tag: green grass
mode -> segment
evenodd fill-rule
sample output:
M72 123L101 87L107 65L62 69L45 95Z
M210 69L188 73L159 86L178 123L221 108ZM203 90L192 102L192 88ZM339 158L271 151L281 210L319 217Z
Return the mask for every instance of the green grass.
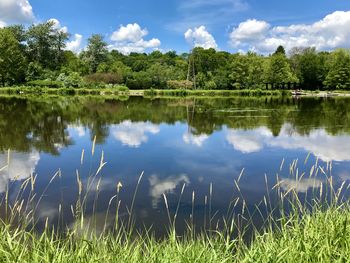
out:
M171 90L167 89L131 90L124 86L105 88L60 88L40 87L18 86L16 87L8 87L0 88L0 94L20 94L25 96L29 94L54 95L100 95L104 96L113 95L133 95L149 97L226 97L249 96L279 96L290 95L290 91L280 90L267 90L257 89L235 90L195 90L175 89Z
M19 86L14 87L8 87L0 88L0 94L12 94L29 95L33 94L46 95L102 95L106 96L113 95L119 96L120 95L129 95L129 89L124 86L120 86L108 88L59 88L39 87Z
M62 232L54 229L47 224L42 232L35 231L35 209L45 195L45 189L40 197L34 198L36 177L32 176L23 181L16 199L9 203L9 192L7 191L0 205L3 217L0 223L0 262L148 262L265 262L350 262L350 206L345 196L350 186L345 180L337 190L333 187L332 164L328 162L326 167L319 165L318 158L307 173L300 173L297 165L298 161L293 161L289 166L289 181L294 180L290 187L286 188L286 181L277 175L277 183L272 189L268 189L263 199L254 211L249 210L240 189L239 183L244 174L244 169L232 185L238 190L238 195L233 198L226 217L222 218L222 227L213 226L196 233L193 223L187 222L187 230L184 235L178 236L175 225L178 207L173 215L168 208L167 196L163 194L166 211L169 216L168 235L161 239L154 237L151 230L140 232L135 229L133 214L135 200L138 196L138 189L143 177L143 172L139 177L130 206L127 220L119 221L119 210L121 202L118 195L122 190L122 183L116 183L116 193L109 202L116 204L115 212L108 208L106 212L115 217L111 227L106 227L106 223L101 231L96 231L94 217L88 219L85 213L89 191L93 191L97 199L104 165L106 165L102 151L98 167L91 173L87 182L83 182L78 171L76 176L78 195L76 205L71 207L76 223ZM304 179L309 183L317 177L323 183L312 188L312 196L301 198L296 191ZM258 227L253 224L252 212L261 215L261 219L265 220L264 227ZM208 220L214 217L210 213L212 191L212 185L210 185L207 204L209 208ZM60 170L52 178L47 188L55 180L60 180ZM275 195L277 199L277 205L273 208L270 201ZM184 184L179 195L179 204L186 187ZM24 199L22 193L29 189L29 199ZM83 165L86 153L83 149L81 156L81 163ZM91 151L91 159L95 154L95 139ZM308 154L304 163L311 162ZM267 212L267 216L263 216L263 211ZM280 171L284 164L282 160ZM247 232L248 228L254 232ZM193 193L193 204L195 198Z
M214 97L221 96L219 97L246 96L276 96L289 95L289 91L281 90L269 90L255 89L233 90L191 90L179 89L169 90L152 89L144 91L144 95L149 97L166 96L181 96L185 97L189 96L210 97Z
M111 234L78 236L73 232L63 238L59 238L48 231L40 235L21 229L13 229L1 223L0 230L0 262L170 262L276 262L350 262L350 228L348 223L350 210L342 208L333 208L325 211L318 211L313 214L304 214L301 220L292 220L282 226L279 230L269 231L257 235L249 246L241 240L232 240L228 242L223 235L218 234L211 237L204 235L194 238L188 236L183 238L174 238L170 235L167 239L160 241L150 236L140 235L132 238L123 234Z

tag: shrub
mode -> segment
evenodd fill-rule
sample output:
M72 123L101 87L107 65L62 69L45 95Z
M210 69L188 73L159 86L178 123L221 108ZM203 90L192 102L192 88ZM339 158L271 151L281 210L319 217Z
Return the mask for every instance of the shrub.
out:
M72 87L76 88L84 86L83 85L83 79L78 73L74 72L73 72L68 75L67 75L64 73L62 73L58 76L57 81L63 82L64 86L67 87Z
M117 90L120 92L128 92L129 90L129 88L125 86L117 86Z
M27 85L35 87L42 87L55 88L59 88L63 86L63 82L58 81L44 80L36 80L32 81L29 81L27 84Z
M167 81L167 87L171 89L192 89L193 87L193 82L185 80L169 80L171 81Z
M152 86L152 79L148 73L142 71L140 72L135 72L127 78L126 82L126 86L130 89L150 89Z
M92 74L85 76L85 80L88 82L93 83L97 83L114 84L119 84L123 82L123 78L118 74L112 73L95 73L93 74Z

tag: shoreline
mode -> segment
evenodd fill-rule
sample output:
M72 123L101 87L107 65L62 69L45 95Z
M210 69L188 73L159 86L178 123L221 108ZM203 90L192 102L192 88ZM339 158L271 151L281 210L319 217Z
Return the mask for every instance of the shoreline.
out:
M14 95L18 96L35 95L56 95L79 96L87 96L92 95L106 97L110 96L125 97L131 96L134 97L155 98L174 97L198 97L202 98L211 97L209 98L218 97L216 98L225 97L292 97L296 98L307 97L320 97L324 98L335 97L350 97L350 91L341 90L337 91L300 91L300 94L293 94L293 91L289 90L262 90L258 89L230 90L176 90L164 89L136 90L120 90L116 88L51 88L43 87L37 88L22 86L20 87L6 87L0 88L0 95Z

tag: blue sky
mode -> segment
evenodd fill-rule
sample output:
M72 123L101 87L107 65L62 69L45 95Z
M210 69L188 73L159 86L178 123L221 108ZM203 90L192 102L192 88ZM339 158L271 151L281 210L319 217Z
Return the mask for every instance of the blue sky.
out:
M0 26L20 22L24 23L41 22L51 19L55 19L57 25L72 34L70 49L78 51L84 47L87 38L93 33L101 33L109 43L111 48L116 48L126 53L132 51L150 51L154 49L166 50L175 50L179 52L185 52L194 46L212 47L232 52L245 51L250 49L265 53L271 52L277 44L283 44L287 47L308 45L315 46L319 49L332 49L338 47L350 47L350 0L296 0L292 1L262 0L126 0L61 0L57 1L29 0L0 0Z

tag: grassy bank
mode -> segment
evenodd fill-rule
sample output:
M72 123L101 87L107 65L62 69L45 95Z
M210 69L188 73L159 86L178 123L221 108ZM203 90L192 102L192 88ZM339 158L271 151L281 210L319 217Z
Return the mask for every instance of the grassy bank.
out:
M234 186L238 191L238 195L233 197L226 217L221 219L222 224L203 229L197 233L191 221L187 223L187 230L184 234L178 235L175 224L182 195L185 190L185 183L182 187L177 208L173 214L169 209L167 195L163 194L165 208L169 218L168 235L163 238L156 238L151 231L138 232L133 224L134 202L143 177L143 172L139 177L128 212L128 219L121 221L119 217L120 200L119 194L123 186L119 181L116 185L116 194L110 199L109 204L116 203L116 210L107 208L107 214L113 215L115 219L112 225L107 227L106 220L102 231L94 231L94 222L102 219L88 217L85 213L87 206L87 198L91 192L98 199L103 167L106 165L103 152L98 165L87 181L83 181L77 170L77 182L78 198L75 205L71 207L71 212L76 220L74 225L58 231L49 224L47 218L44 230L39 232L35 230L36 218L36 209L45 195L45 191L53 181L60 180L60 170L52 177L48 186L40 196L36 196L35 189L36 176L32 176L24 180L19 188L16 199L10 202L8 187L0 204L3 219L0 223L0 262L153 262L307 262L350 262L350 205L346 198L350 184L345 181L337 188L334 187L331 162L322 167L316 160L307 173L299 173L296 159L289 166L289 177L285 179L277 177L277 184L267 191L261 203L253 210L247 206L240 189L239 181L244 177L243 171L234 181ZM304 191L303 199L298 193L299 185L303 185L304 180L310 185L315 185L308 193L312 195L306 198ZM263 227L254 225L252 214L260 214L264 222ZM93 143L90 157L94 157L95 143ZM85 155L83 150L80 163L84 163ZM278 198L273 208L271 198ZM207 199L211 201L211 189ZM28 198L23 198L24 194L29 192ZM193 192L192 203L193 208L195 196ZM307 156L304 163L310 162ZM209 211L208 220L212 218ZM282 160L281 171L284 164ZM57 213L61 212L60 206ZM210 201L208 203L210 212Z
M157 97L226 97L249 96L277 96L290 95L290 91L280 90L265 90L257 89L235 90L188 90L182 89L162 90L158 89L142 90L130 90L124 86L113 87L109 88L59 88L37 87L19 86L17 87L10 87L0 88L0 94L19 94L23 95L32 94L61 95L90 95L113 96L127 95L132 96Z
M334 207L324 211L316 211L313 215L304 213L300 221L294 217L284 222L280 229L267 231L256 235L251 244L235 239L228 241L223 233L219 233L192 238L188 236L183 238L176 238L171 234L167 240L159 241L149 236L138 236L133 238L123 235L106 234L99 236L77 236L73 233L63 238L58 238L50 232L39 235L20 229L12 229L8 226L2 224L0 228L0 262L148 262L247 262L350 262L350 228L348 223L350 212L348 208Z
M183 97L199 97L203 98L222 97L273 97L290 96L293 94L288 90L276 90L254 89L228 90L199 90L177 89L160 89L138 90L130 90L125 86L118 86L99 88L59 88L39 87L17 86L15 87L6 87L0 88L0 94L7 95L23 95L21 96L30 95L73 95L82 96L86 95L103 96L141 96L149 98ZM338 90L334 91L303 91L301 96L318 97L341 96L350 96L350 92L345 90Z

